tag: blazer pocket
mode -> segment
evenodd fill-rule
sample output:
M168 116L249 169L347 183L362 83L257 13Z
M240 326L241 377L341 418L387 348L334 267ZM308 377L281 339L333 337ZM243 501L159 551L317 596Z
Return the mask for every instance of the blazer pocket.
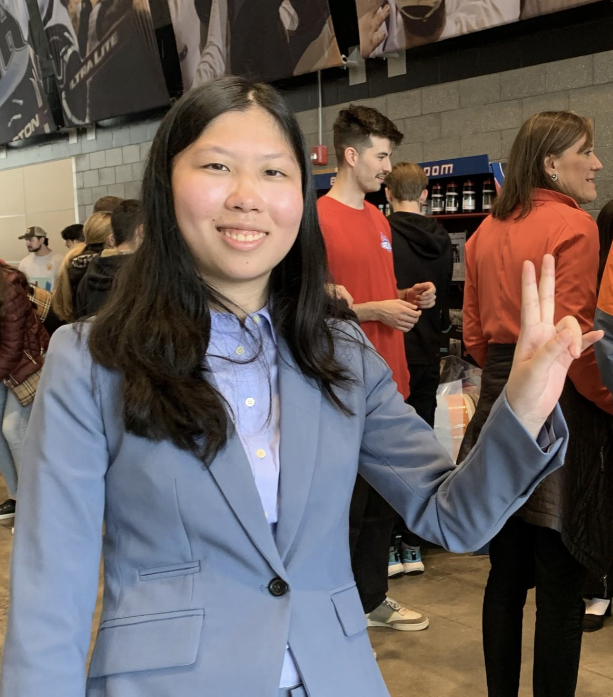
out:
M349 637L366 629L366 620L355 582L347 587L331 592L331 599L335 609L337 617L345 635Z
M187 610L106 620L101 625L90 665L89 674L91 678L108 676L116 674L189 666L196 662L199 647L204 615L204 609Z
M150 568L138 571L139 581L151 581L172 577L193 574L200 572L201 568L200 561L187 562L176 564Z

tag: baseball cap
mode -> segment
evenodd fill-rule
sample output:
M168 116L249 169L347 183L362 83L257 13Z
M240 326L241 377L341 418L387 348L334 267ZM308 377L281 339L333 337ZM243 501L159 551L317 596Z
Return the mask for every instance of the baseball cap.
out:
M27 228L27 232L23 235L18 237L18 239L30 239L34 237L42 238L46 238L47 234L44 229L38 226L32 226Z

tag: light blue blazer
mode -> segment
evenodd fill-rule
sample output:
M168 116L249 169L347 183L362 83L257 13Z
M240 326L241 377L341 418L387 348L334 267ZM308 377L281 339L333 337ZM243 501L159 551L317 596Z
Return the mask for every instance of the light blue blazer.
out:
M551 416L545 452L521 426L502 395L475 449L463 464L456 468L429 428L402 400L387 366L376 354L353 343L341 346L343 363L355 374L358 383L340 396L354 413L345 417L297 369L280 339L280 502L276 540L265 518L249 464L236 434L209 468L168 442L151 442L127 433L121 420L120 375L93 365L85 340L79 342L75 327L64 327L53 337L24 448L12 564L11 595L0 696L10 697L277 697L285 647L289 643L309 697L386 697L388 693L372 653L364 615L352 573L348 545L348 512L357 471L403 515L410 530L455 552L479 548L494 535L548 473L561 465L568 431L558 410ZM87 680L86 664L103 542L105 589L101 624Z

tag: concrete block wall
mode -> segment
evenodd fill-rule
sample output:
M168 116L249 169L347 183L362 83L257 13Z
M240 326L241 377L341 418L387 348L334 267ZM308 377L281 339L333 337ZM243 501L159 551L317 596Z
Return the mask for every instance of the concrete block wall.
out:
M112 128L96 128L95 139L88 140L86 133L80 133L76 143L69 144L67 134L61 139L49 143L15 148L9 147L6 151L6 157L0 160L0 170L30 165L31 164L74 157L75 161L75 185L77 194L78 218L81 223L91 214L95 201L102 196L113 195L128 198L139 198L143 167L147 157L152 140L160 124L160 118Z
M613 195L613 51L600 53L401 92L352 102L377 108L393 120L406 137L394 154L393 160L426 161L487 153L493 161L506 159L512 143L523 121L538 111L568 109L592 118L595 126L595 149L605 168L598 175L598 200L585 208L597 212ZM329 147L330 160L327 168L336 166L332 137L332 125L339 110L347 103L323 107L323 143ZM318 138L317 109L297 113L309 147L316 145Z
M613 50L590 55L419 88L352 102L375 107L390 117L406 137L394 155L393 160L426 161L487 153L493 161L505 159L521 123L532 114L544 110L570 109L593 118L595 126L596 152L605 167L598 177L599 199L587 209L595 212L613 196ZM0 160L0 169L75 156L76 184L80 221L91 213L93 203L103 195L138 197L144 164L153 138L160 123L159 119L107 129L97 128L96 139L88 141L84 133L73 146L66 140L39 146L8 149L6 158ZM323 144L328 145L330 157L328 168L336 165L332 140L332 125L343 103L325 106L323 112ZM296 114L310 148L318 143L318 114L316 108Z

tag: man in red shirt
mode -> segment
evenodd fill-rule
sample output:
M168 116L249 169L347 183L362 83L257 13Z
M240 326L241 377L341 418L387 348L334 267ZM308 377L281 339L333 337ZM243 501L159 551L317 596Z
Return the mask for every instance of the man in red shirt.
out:
M409 289L398 290L394 273L389 223L376 207L365 201L365 194L379 191L391 169L392 147L401 143L402 135L391 121L375 109L353 105L340 112L334 125L334 142L339 171L333 189L318 201L319 218L326 245L330 270L334 283L344 286L353 297L353 308L366 335L389 365L399 390L406 400L409 394L409 375L404 348L403 333L409 331L419 319L420 309L434 306L435 289L432 283L421 283ZM350 511L350 535L353 571L369 626L383 626L406 631L426 629L429 619L387 597L388 583L388 552L397 514L362 478L358 477Z

